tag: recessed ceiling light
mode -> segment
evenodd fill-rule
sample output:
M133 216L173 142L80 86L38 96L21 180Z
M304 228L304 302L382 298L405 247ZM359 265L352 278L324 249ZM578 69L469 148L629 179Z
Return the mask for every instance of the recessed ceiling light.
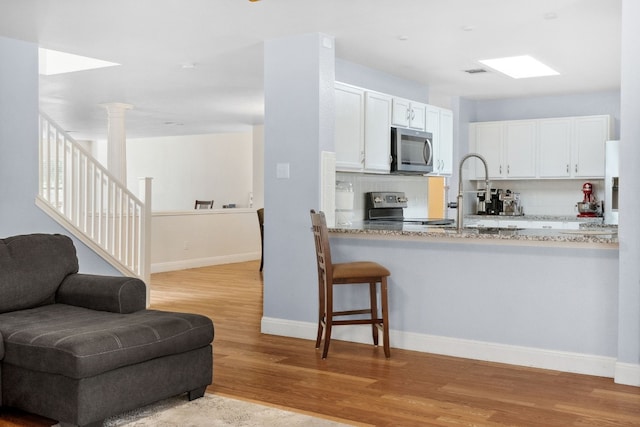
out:
M479 62L511 77L515 79L536 77L558 75L559 73L541 62L528 55L481 60Z
M87 70L115 66L120 64L88 57L52 50L41 48L39 50L39 73L42 75L52 75Z
M399 37L398 35L398 40L403 41L405 41L409 39L410 38L406 35L400 35Z

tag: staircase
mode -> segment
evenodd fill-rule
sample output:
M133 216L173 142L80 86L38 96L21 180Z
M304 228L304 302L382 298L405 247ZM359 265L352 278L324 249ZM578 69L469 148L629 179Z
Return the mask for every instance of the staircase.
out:
M143 203L112 175L85 149L45 115L40 113L39 168L39 192L35 203L71 233L101 256L124 275L139 277L149 284L150 268L150 259L149 254L151 231L151 178L145 178Z

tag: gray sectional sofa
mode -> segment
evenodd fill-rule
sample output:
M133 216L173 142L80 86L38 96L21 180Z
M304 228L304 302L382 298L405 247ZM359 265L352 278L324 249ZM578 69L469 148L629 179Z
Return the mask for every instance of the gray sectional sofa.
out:
M80 274L75 248L71 239L63 235L34 234L0 238L0 406L13 407L60 421L61 425L101 425L105 418L172 396L187 393L190 400L201 397L212 380L212 358L213 324L209 318L201 315L151 310L146 309L146 286L140 279L125 277L114 277Z

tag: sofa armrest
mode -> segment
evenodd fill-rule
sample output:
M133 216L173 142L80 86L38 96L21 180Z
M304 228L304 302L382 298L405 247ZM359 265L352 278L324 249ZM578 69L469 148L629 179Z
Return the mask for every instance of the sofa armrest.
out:
M56 293L56 302L83 307L95 310L106 311L118 313L132 313L146 308L146 284L141 280L136 278L82 274L71 274L64 279Z

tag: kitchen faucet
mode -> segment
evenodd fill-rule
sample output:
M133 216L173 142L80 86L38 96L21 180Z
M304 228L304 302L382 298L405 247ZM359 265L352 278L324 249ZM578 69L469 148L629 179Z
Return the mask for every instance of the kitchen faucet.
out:
M487 162L481 155L474 153L469 153L462 158L459 165L458 186L458 193L456 206L457 220L457 230L461 231L463 227L463 191L462 168L464 163L467 159L471 157L475 157L479 159L483 164L485 173L485 199L489 200L491 196L490 191L490 186Z

